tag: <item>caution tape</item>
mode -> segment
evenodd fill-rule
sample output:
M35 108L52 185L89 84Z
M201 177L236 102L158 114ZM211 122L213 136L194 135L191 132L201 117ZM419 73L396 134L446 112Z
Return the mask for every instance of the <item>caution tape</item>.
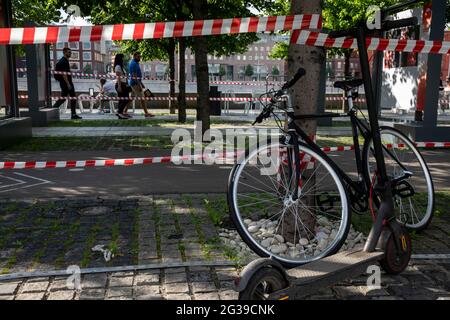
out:
M223 35L244 33L273 32L300 29L322 29L322 17L317 14L299 14L301 15L256 17L202 20L188 21L143 23L104 25L80 26L59 26L15 28L0 28L0 45L37 44L75 42L130 40L173 38L196 36Z
M390 39L370 37L366 39L366 46L368 50L385 51L393 51L412 52L423 53L446 54L450 54L450 41L437 41L417 40L395 39ZM350 48L357 49L357 42L355 38L344 37L338 38L331 38L325 33L314 32L306 30L293 30L291 38L291 43L312 46L340 48Z
M5 169L37 169L60 168L73 168L96 167L130 166L135 165L144 165L166 163L185 163L191 161L199 161L207 159L211 161L220 160L234 160L238 156L242 155L245 152L241 150L234 152L228 152L213 154L204 154L181 156L148 157L144 158L117 159L95 160L52 161L44 161L8 162L0 162L0 170ZM419 142L414 145L419 148L450 148L450 142ZM324 147L320 149L325 152L325 153L354 150L354 146L339 146L335 147ZM406 144L384 144L388 148L403 148L408 147Z
M53 100L58 100L62 99L67 100L92 101L110 100L113 101L127 100L136 101L142 100L147 101L162 101L177 100L177 97L167 97L169 96L161 97L115 97L103 96L99 97L83 96L74 97L66 96L56 96L50 98ZM209 100L212 101L248 102L261 101L270 101L270 98L261 98L239 97L210 97ZM196 101L198 97L186 97L186 101ZM21 99L28 99L28 95L19 95L18 98Z
M162 97L121 97L99 96L101 97L83 96L74 97L66 96L54 96L50 98L53 100L58 100L62 99L67 100L90 101L100 101L104 100L113 101L127 100L132 101L138 101L142 100L147 101L175 101L179 98L175 97L170 97L166 96ZM272 99L267 97L263 98L259 97L255 98L249 97L210 97L209 100L212 101L244 102L270 101ZM343 101L347 99L343 97L326 97L325 99L328 101ZM196 101L198 97L186 97L186 101ZM365 102L366 99L360 98L352 100L355 102ZM28 95L18 95L18 99L28 99Z
M51 74L70 75L76 77L84 77L96 79L109 79L114 80L118 78L115 74L109 73L86 73L75 71L68 72L62 71L50 70ZM268 85L271 86L280 85L284 82L274 81L269 82L251 81L210 81L209 84L212 85L219 85L242 86L256 86L260 87ZM162 80L158 78L148 77L136 77L122 76L122 78L141 80L158 81L163 83L180 82L176 80ZM27 68L17 68L16 71L19 72L27 72ZM189 80L185 82L188 84L196 84L196 81Z

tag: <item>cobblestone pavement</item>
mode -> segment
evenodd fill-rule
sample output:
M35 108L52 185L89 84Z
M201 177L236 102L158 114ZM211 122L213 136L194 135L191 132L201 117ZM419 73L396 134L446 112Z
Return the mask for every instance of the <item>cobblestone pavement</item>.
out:
M99 299L116 300L164 300L233 300L238 298L238 294L232 289L233 279L239 272L235 267L188 267L186 268L160 269L130 272L100 273L83 275L81 281L81 291L69 290L66 284L67 277L55 277L33 278L14 281L4 281L0 283L0 300L95 300ZM306 299L362 299L385 300L422 299L430 300L435 299L450 299L450 261L428 260L418 262L413 260L410 266L399 276L381 275L381 289L369 290L366 285L367 277L363 275L321 291Z
M141 196L116 199L108 198L88 198L73 200L54 199L42 201L3 201L0 205L0 270L3 274L44 270L64 270L71 265L89 268L155 264L230 261L238 262L238 258L232 248L225 247L219 239L218 228L232 228L228 219L225 196L221 194L197 194L193 195L181 195ZM239 273L239 263L235 266L166 268L125 272L92 273L82 275L81 292L69 290L66 284L66 277L50 277L0 281L0 299L195 299L234 299L238 296L232 289L232 279ZM450 260L413 260L407 270L399 276L382 275L382 289L367 292L365 275L320 292L311 299L433 299L450 297ZM436 217L425 233L413 236L414 253L450 253L450 216L447 212ZM97 245L102 245L115 255L110 261L105 261L103 253L91 249Z

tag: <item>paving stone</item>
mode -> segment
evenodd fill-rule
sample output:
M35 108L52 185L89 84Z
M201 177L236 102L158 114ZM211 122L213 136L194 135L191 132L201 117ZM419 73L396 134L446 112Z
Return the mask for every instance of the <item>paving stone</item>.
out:
M219 294L216 292L211 292L207 293L197 293L194 295L194 299L197 300L220 300Z
M425 285L417 286L404 285L402 286L390 286L386 289L394 296L404 297L405 299L409 299L412 297L424 297L428 300L436 299L438 296L447 295L448 291L444 289Z
M66 290L62 291L58 291L50 292L49 297L48 295L47 300L72 300L74 297L75 291L69 290Z
M219 292L219 296L220 300L237 300L239 296L239 293L233 290L220 290Z
M36 278L31 278L27 280L27 283L40 282L49 282L50 280L50 278L48 277L38 277Z
M22 288L22 293L41 292L41 291L45 292L49 285L49 282L26 282Z
M50 286L50 291L57 291L66 290L70 290L67 286L67 279L57 279L59 280L54 279Z
M389 294L384 288L371 290L370 291L368 286L334 286L333 289L339 297L346 298L348 297L361 295L364 296L378 296L389 295Z
M162 294L154 294L156 295L149 294L151 295L146 295L136 296L135 300L165 300Z
M157 295L161 293L160 290L160 286L158 285L144 285L140 286L134 287L134 292L135 296L152 295Z
M144 270L139 270L137 273L137 275L149 275L156 274L160 275L161 271L160 269L146 269Z
M187 282L183 282L179 283L175 283L165 284L164 286L164 290L166 294L172 294L184 293L188 294L189 292L189 288Z
M41 300L44 298L45 292L37 292L33 293L22 293L18 295L17 294L16 300Z
M144 285L159 284L160 280L160 275L158 274L140 274L135 276L134 283L135 287L137 285L139 286Z
M107 298L118 297L125 297L131 299L132 297L132 287L116 287L112 288L108 288L110 289L107 291Z
M191 298L189 294L166 294L165 296L166 300L191 300Z
M210 272L190 272L190 281L195 282L200 282L211 281L213 280Z
M134 277L133 276L130 276L126 277L112 277L110 280L109 286L112 287L129 287L133 286L133 281Z
M98 274L88 274L83 276L81 285L83 289L103 288L106 287L107 281L108 281L108 277L106 273L100 273Z
M186 273L171 273L169 274L165 274L164 281L165 284L178 283L183 282L187 282L187 278Z
M115 272L112 274L112 278L125 277L130 277L134 276L134 272L132 271L126 271L124 272Z
M234 285L233 281L220 281L220 288L226 290L232 290L234 289Z
M231 281L238 276L238 272L234 269L216 269L216 274L219 281L225 281L229 280Z
M190 285L192 285L192 289L195 295L197 293L202 293L213 292L217 290L215 285L214 282L194 282Z
M104 299L105 297L105 289L90 289L88 290L83 290L80 295L79 299L82 300L97 300Z
M0 283L0 296L3 295L11 295L15 293L15 291L19 285L19 283L15 282L17 283Z

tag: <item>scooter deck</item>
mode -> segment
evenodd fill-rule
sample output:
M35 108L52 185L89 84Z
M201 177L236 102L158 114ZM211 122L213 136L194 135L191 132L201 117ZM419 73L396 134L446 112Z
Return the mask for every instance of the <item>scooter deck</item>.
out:
M307 296L346 279L365 273L368 266L375 263L381 259L384 254L382 251L370 252L359 251L344 251L317 261L294 268L286 271L290 282L289 287L273 293L269 299L296 299Z

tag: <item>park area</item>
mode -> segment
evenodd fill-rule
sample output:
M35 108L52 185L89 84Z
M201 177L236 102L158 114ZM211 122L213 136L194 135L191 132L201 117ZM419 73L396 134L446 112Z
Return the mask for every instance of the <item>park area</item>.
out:
M128 1L126 8L117 1L40 1L1 0L0 15L0 300L229 300L379 300L450 300L450 5L444 0L402 2L389 0L380 9L378 1L250 1L228 0L220 1Z

